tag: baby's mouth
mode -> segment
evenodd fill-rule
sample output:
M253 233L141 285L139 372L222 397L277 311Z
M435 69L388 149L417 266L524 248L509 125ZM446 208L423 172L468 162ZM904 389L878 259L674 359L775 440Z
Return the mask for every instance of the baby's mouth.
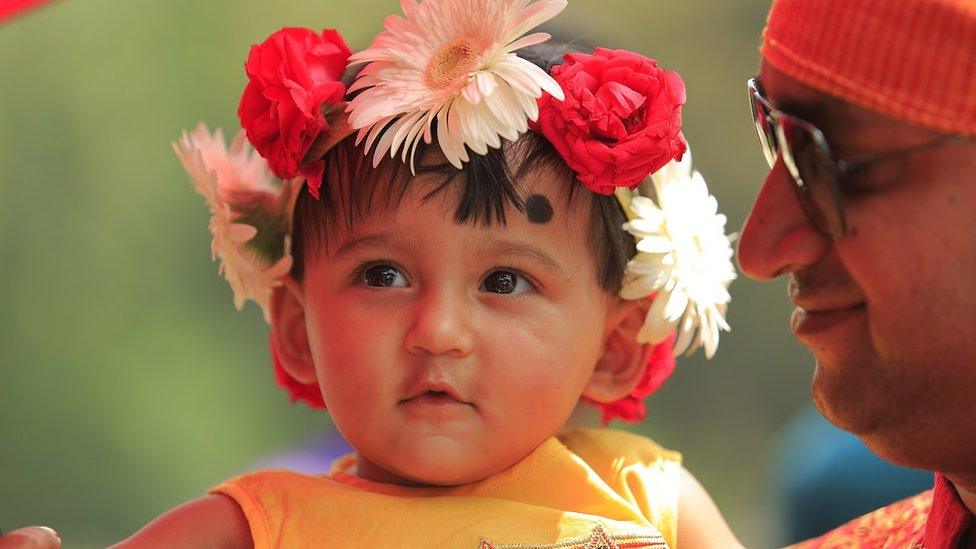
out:
M466 404L445 391L428 390L408 399L404 402L416 402L429 405L440 406L445 406L455 404Z
M425 421L443 421L464 418L471 411L476 408L473 403L463 400L455 388L445 383L423 383L410 392L410 396L400 401L399 406L408 416Z
M436 405L463 404L472 404L464 399L456 388L451 384L441 380L436 381L430 380L424 380L414 385L412 389L407 394L408 396L400 401L402 403L416 401Z

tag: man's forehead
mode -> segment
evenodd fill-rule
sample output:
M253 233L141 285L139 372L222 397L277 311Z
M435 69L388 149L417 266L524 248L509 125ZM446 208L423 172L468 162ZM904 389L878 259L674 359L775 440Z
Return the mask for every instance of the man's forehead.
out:
M841 130L848 130L872 121L869 113L845 101L810 87L784 74L768 63L762 61L758 79L764 95L777 109L820 126L831 127Z
M811 87L785 74L764 60L760 66L759 82L761 91L774 107L786 113L808 121L824 131L832 145L864 150L876 148L883 150L899 144L903 141L918 138L920 133L929 134L933 132L908 123L876 113Z

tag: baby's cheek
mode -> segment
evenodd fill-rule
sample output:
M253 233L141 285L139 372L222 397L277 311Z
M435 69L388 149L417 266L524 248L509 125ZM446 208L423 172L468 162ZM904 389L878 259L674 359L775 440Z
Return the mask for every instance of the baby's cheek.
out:
M533 417L535 422L551 417L553 422L560 424L575 406L579 399L584 381L578 367L572 364L573 359L564 355L556 356L541 354L535 354L526 358L508 373L503 392L504 405L507 410L518 413L521 417Z
M321 387L326 404L333 415L354 415L368 417L385 413L382 407L387 405L396 398L392 391L399 381L400 371L395 367L397 359L396 354L397 343L386 337L354 327L342 327L335 325L332 329L318 335L319 345L314 357Z
M507 331L503 345L494 345L493 362L504 365L506 382L513 394L535 397L533 401L544 406L546 402L569 402L574 405L598 358L597 337L590 333L581 333L566 322L547 322L538 324L528 323L519 329Z

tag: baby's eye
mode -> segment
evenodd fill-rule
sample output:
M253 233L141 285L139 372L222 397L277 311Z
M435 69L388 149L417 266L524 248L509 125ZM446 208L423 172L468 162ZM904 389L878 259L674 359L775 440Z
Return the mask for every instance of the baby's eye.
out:
M512 294L519 295L535 291L533 285L523 276L514 271L500 270L491 272L487 275L482 283L481 289L488 292L502 294Z
M362 269L358 277L360 283L373 287L404 287L408 286L407 280L396 268L388 264L373 264Z

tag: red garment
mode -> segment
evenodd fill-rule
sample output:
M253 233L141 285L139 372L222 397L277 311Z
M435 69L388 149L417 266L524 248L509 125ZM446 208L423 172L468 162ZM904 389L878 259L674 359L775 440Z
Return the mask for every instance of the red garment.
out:
M962 502L952 484L942 474L937 474L933 489L882 508L853 520L823 536L792 546L798 549L834 549L847 548L880 549L908 548L917 549L955 549L968 529L976 526L974 516Z
M970 527L974 527L974 515L962 502L954 486L942 474L937 474L935 487L933 491L932 503L925 528L923 548L932 549L953 549L958 546L963 536Z

